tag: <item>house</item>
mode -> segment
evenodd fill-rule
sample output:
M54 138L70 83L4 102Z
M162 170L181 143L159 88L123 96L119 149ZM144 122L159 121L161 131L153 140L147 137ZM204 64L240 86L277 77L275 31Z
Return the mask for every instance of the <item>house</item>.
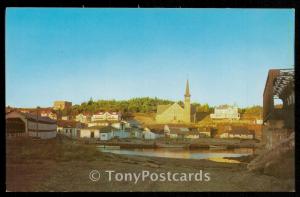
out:
M240 114L238 112L238 107L236 105L232 106L228 105L221 105L217 107L215 107L214 112L213 114L210 114L210 118L213 119L235 119L239 120L240 118Z
M211 128L207 127L205 128L200 128L198 129L199 137L212 137L211 130Z
M197 139L201 136L200 135L198 131L189 131L185 133L184 136L185 139Z
M147 127L146 127L143 132L143 135L144 139L149 140L160 138L164 137L164 131L162 129L152 128L151 129Z
M48 117L52 119L57 120L57 114L51 109L41 109L43 110L39 110L40 115L43 117Z
M144 139L148 140L152 140L157 138L156 134L150 130L145 129L143 132L143 135Z
M143 131L139 129L135 128L131 129L130 135L131 133L130 137L139 139L143 138Z
M264 124L263 123L263 120L261 119L256 119L255 122L255 124L260 125Z
M255 138L255 134L253 130L248 130L247 128L243 127L235 127L231 130L226 131L220 135L220 138L231 138L248 139L253 139Z
M69 116L62 116L61 119L64 120L71 120L71 117Z
M100 128L102 127L98 127L96 126L94 127L82 128L80 131L80 133L79 137L82 138L91 138L100 139Z
M92 122L97 121L105 121L103 120L112 121L120 121L121 119L121 113L117 112L99 112L97 113L93 115L92 114L91 120Z
M111 126L107 126L107 127L100 128L100 140L105 141L112 139L114 137L113 128Z
M111 121L110 123L112 127L117 128L115 129L120 129L131 128L129 123L126 121Z
M209 137L207 138L211 137L211 132L209 131L199 131L199 137Z
M64 135L69 137L74 138L80 137L80 130L83 126L80 122L72 121L60 120L58 121L57 122L57 132Z
M190 131L189 128L181 126L173 126L165 125L164 128L164 132L166 136L166 137L173 138L184 138L185 135Z
M125 138L129 138L130 134L129 130L127 129L115 129L114 127L113 133L113 137L119 138L120 139Z
M129 125L130 128L137 128L141 129L142 127L140 122L134 119L129 119L131 120L126 120L126 121Z
M88 123L90 121L91 117L89 114L85 113L81 113L77 115L76 114L75 120L79 122L86 123Z
M6 134L8 137L27 136L34 137L42 139L48 139L55 138L57 133L57 124L56 120L51 119L48 117L43 117L36 113L35 114L18 112L14 111L7 114L6 115Z

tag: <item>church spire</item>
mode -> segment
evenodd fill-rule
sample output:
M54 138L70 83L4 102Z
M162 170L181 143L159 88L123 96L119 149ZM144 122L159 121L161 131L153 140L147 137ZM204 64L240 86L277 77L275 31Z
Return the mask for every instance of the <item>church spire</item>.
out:
M190 96L189 85L189 80L187 80L186 86L185 97L190 97L191 95Z

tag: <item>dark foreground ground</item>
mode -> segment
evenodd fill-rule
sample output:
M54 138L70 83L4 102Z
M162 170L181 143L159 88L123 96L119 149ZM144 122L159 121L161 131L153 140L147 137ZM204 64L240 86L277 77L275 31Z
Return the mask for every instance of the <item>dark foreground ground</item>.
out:
M22 140L7 140L6 151L6 186L8 191L294 191L294 180L293 176L278 177L257 172L256 173L247 171L246 167L248 160L243 158L242 163L221 163L205 160L178 159L156 158L132 156L123 156L98 152L95 147L77 144L69 140L62 138L44 141L34 141L30 139ZM193 173L201 171L204 173L209 173L210 181L177 181L150 181L149 177L142 181L138 181L135 185L134 181L109 181L106 170L110 170L123 173L140 173L147 170L151 173ZM91 170L98 170L101 175L99 181L92 181L89 176ZM99 176L95 173L94 177Z

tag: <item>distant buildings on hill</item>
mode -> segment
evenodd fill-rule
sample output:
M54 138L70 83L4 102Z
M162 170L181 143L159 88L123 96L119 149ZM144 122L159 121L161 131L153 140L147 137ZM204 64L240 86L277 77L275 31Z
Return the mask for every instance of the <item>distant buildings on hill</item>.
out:
M58 110L71 109L72 105L72 102L64 101L54 101L53 109L56 110Z
M240 118L240 114L238 112L238 107L236 105L232 106L228 105L220 105L222 106L215 107L214 112L213 114L210 114L210 118L213 119L234 119L239 120Z
M226 130L221 135L220 133L220 138L232 138L249 139L254 139L255 137L255 133L254 131L247 128L248 127L234 126L228 126Z
M92 114L91 120L92 122L99 121L120 121L121 119L121 113L117 112L99 112L97 113L93 115Z

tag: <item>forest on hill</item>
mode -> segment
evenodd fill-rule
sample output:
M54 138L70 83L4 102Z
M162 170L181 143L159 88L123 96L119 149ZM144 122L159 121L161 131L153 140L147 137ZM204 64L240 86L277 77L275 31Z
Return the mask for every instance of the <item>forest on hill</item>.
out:
M175 101L168 100L164 99L145 97L138 98L134 98L127 100L97 100L95 101L91 98L89 101L81 103L80 105L73 105L71 110L61 112L65 115L75 115L81 113L88 113L92 114L101 111L118 111L124 114L139 113L155 113L158 105L173 104ZM213 113L214 107L206 103L201 104L199 103L192 103L192 108L198 112L206 112ZM239 111L241 113L261 113L262 107L257 105L245 108L240 108ZM183 106L183 101L178 101L179 105Z

